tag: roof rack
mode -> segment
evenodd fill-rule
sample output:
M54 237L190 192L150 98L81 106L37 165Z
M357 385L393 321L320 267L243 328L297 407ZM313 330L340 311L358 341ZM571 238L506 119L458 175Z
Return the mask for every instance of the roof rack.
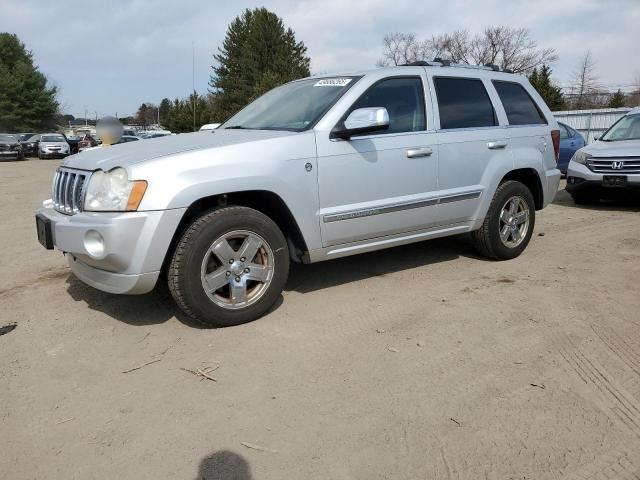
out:
M431 61L415 61L400 65L401 66L420 66L449 67L470 69L494 71L499 72L509 73L513 73L513 71L508 69L500 69L500 67L494 64L475 65L465 64L461 64L453 63L449 60L443 59L438 57Z

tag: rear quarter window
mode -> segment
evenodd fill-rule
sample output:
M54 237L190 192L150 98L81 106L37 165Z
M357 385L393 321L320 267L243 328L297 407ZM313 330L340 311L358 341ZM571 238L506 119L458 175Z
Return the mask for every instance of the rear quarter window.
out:
M443 77L433 77L437 97L441 129L449 129L497 126L498 123L492 103L482 81L478 79Z
M500 81L494 80L492 82L503 104L510 125L523 125L546 124L548 123L540 109L522 85L514 82Z

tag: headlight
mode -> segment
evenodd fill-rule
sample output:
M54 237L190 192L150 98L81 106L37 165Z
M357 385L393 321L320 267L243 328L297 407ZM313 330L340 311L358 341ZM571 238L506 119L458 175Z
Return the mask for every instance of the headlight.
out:
M99 170L93 173L90 178L86 191L84 206L84 211L136 211L143 197L147 186L147 182L142 180L133 181L129 181L127 173L124 168L116 168L106 172Z
M591 158L592 156L586 153L581 150L577 150L571 159L574 162L586 165L587 160Z

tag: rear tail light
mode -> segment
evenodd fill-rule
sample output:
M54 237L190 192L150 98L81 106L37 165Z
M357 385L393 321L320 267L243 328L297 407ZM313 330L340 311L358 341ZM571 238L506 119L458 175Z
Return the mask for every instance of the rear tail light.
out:
M560 148L560 131L558 130L552 130L551 133L552 140L554 149L556 164L557 164L559 160Z

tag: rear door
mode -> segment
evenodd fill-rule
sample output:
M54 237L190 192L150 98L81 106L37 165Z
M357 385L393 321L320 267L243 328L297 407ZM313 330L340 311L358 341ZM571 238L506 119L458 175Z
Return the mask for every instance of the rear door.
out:
M468 221L475 217L491 176L487 172L491 163L511 163L504 128L500 126L498 115L487 90L487 86L482 78L470 76L457 76L453 71L450 75L436 74L432 79L437 105L439 152L439 194L438 221L442 224L450 224Z
M516 81L493 79L492 83L498 95L506 114L508 125L506 129L507 140L515 161L517 168L532 168L537 171L542 181L546 181L545 170L550 166L556 167L555 154L548 122L541 109L533 99L527 88L534 90L527 82L526 86Z

